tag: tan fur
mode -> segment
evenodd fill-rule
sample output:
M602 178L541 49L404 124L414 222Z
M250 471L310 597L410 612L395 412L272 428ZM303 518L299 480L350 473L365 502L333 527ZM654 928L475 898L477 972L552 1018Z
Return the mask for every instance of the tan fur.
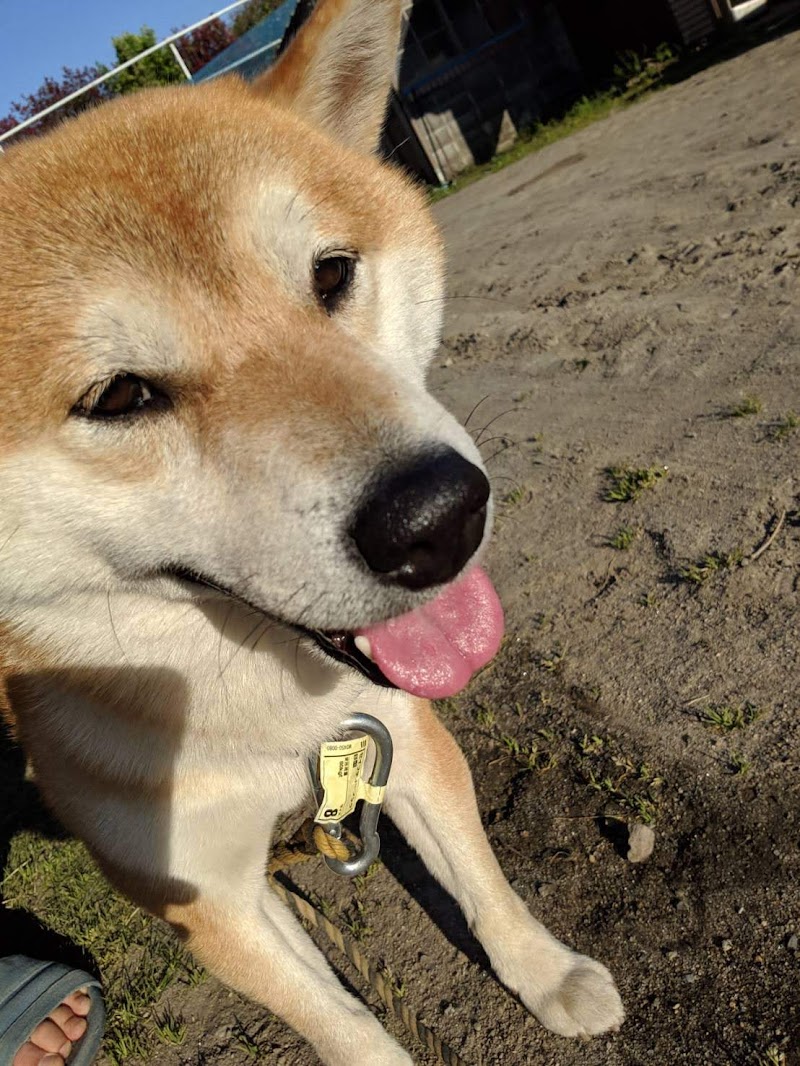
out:
M397 752L386 807L433 873L457 899L500 976L547 1026L567 1035L597 1034L622 1022L620 999L605 968L566 949L535 921L507 884L483 834L466 761L427 703L376 687L329 659L302 635L303 629L352 630L418 608L432 595L378 579L359 559L347 530L356 507L381 471L429 449L448 447L479 467L481 458L468 433L429 395L424 376L440 337L443 279L442 243L420 193L407 178L373 157L397 49L399 0L320 0L313 17L281 60L253 89L230 77L193 89L147 91L102 107L0 157L0 497L0 709L25 747L44 797L67 827L85 841L110 879L140 904L173 924L216 975L279 1013L310 1040L327 1066L407 1066L411 1059L340 985L315 947L265 883L263 867L279 818L310 800L306 760L354 708L378 715L390 728ZM75 405L119 373L138 376L165 399L162 408L105 424L75 415ZM329 315L314 293L314 262L341 252L356 256L355 280L341 307ZM236 597L170 577L175 566L208 575Z

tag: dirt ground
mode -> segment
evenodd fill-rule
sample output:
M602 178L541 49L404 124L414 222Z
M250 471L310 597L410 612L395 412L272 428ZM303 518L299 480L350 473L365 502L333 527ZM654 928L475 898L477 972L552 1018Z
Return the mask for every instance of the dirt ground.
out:
M800 623L800 427L790 415L800 413L800 35L795 32L698 74L445 200L435 208L448 240L451 265L446 337L433 374L435 391L463 418L480 437L501 503L489 565L507 610L508 637L498 659L463 697L441 709L471 761L487 830L511 883L555 934L608 964L618 980L629 1018L617 1036L577 1045L547 1033L496 983L456 911L387 824L383 867L354 888L315 864L291 876L403 986L406 1001L473 1066L800 1064L800 726L798 718ZM186 1019L184 1043L155 1054L163 1066L232 1066L252 1062L313 1066L315 1055L281 1023L212 982L171 988L161 1004ZM610 466L658 471L637 500L610 502ZM641 865L626 860L627 826L637 819L653 823L656 851ZM326 945L330 960L361 995L364 982ZM757 559L747 560L782 520L777 537ZM421 1064L430 1062L401 1031L391 1026Z

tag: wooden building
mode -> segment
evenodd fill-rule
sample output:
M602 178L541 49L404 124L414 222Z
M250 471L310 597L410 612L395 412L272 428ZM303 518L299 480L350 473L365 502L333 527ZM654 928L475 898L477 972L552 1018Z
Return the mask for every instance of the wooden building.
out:
M763 5L767 0L405 0L403 31L397 78L391 99L384 140L384 151L432 184L444 184L468 167L488 159L511 145L520 131L546 119L607 76L622 51L651 52L664 41L695 49L713 38L725 22L734 22L737 13ZM314 0L288 0L194 77L197 82L233 70L251 78L273 62L313 8Z

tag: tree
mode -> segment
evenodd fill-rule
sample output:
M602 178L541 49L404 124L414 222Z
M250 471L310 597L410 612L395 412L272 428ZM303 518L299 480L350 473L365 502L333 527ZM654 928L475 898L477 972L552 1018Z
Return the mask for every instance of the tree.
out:
M113 90L117 93L123 94L143 88L185 81L184 76L169 48L165 47L140 60L125 70L118 73L110 80ZM124 63L157 43L155 32L151 27L143 26L138 33L128 32L112 38L118 65Z
M21 101L12 102L9 114L0 121L0 133L5 132L18 124L66 97L107 72L107 68L100 63L92 66L76 69L63 67L60 79L46 78L36 91L23 97ZM95 87L65 106L23 131L20 136L37 134L52 128L66 118L71 117L113 95L113 91L107 82Z
M228 26L223 20L216 18L183 37L176 43L181 55L190 71L194 73L200 69L218 54L232 43L234 38Z
M123 94L147 87L181 82L186 79L169 47L164 47L145 57L24 131L22 135L44 132L66 119L117 94ZM231 26L217 17L176 42L182 58L191 72L196 72L236 39L278 7L282 0L249 0L234 18ZM78 69L63 68L61 79L47 78L35 92L12 104L9 114L0 120L0 134L12 129L21 122L69 95L108 71L101 63ZM128 32L112 38L118 66L157 44L155 30L144 25L138 33Z
M237 39L277 8L283 0L250 0L233 17L231 27L233 37Z

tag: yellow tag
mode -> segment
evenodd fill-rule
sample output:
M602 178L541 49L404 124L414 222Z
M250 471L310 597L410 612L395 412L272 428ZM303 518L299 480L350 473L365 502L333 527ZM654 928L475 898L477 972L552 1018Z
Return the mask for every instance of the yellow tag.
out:
M386 787L372 786L361 778L369 739L366 735L358 738L323 743L320 747L319 774L324 794L320 807L314 819L319 823L339 822L352 813L358 801L364 799L372 803L381 803Z

